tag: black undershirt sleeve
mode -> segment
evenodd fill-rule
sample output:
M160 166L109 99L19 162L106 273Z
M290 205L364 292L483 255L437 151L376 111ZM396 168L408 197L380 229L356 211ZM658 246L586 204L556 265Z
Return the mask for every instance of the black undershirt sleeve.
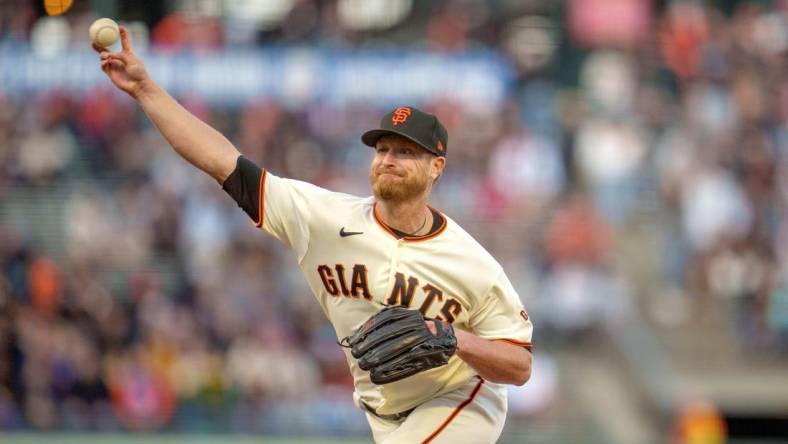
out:
M260 188L262 169L253 162L247 159L243 156L239 156L237 160L236 168L225 181L222 186L223 190L228 193L249 216L257 225L260 220L259 210Z

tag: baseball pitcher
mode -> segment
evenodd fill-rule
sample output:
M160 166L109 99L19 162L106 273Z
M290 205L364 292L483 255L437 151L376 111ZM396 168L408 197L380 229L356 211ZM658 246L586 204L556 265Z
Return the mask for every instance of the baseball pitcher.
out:
M360 197L334 192L300 181L279 177L244 158L226 138L187 111L153 81L132 48L127 31L121 27L122 50L116 53L94 46L100 54L100 66L113 83L136 100L174 150L192 164L213 177L261 229L291 248L315 297L335 329L339 345L343 347L354 381L354 402L365 412L376 443L493 443L499 438L506 415L506 384L523 384L530 378L532 323L499 263L453 220L427 204L430 193L447 163L448 132L436 117L412 107L399 107L383 117L379 127L363 134L362 141L376 151L368 173L373 196Z

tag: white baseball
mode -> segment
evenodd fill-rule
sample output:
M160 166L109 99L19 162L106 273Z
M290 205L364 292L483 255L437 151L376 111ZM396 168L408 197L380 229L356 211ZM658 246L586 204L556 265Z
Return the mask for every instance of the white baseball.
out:
M100 18L92 23L89 29L89 35L92 42L102 47L108 47L114 44L119 39L119 29L118 25L114 20L107 18Z

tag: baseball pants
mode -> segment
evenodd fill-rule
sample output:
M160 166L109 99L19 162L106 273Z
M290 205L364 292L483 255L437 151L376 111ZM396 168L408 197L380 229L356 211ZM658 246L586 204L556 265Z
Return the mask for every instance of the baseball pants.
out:
M506 386L489 382L477 377L471 379L466 385L458 389L427 401L416 408L403 420L396 421L384 420L367 411L366 416L372 430L373 438L377 444L429 443L434 444L474 444L495 443L503 430L507 408L507 393Z

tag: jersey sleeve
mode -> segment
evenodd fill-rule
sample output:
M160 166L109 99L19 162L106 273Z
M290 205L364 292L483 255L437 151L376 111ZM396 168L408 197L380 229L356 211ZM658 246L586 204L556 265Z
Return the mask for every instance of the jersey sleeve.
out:
M315 204L328 191L308 183L292 179L280 178L267 171L263 171L260 187L262 191L259 200L259 210L260 218L256 225L292 249L299 263L306 254L310 239L310 219L314 217L313 212L317 210Z
M502 269L495 282L480 302L479 308L471 313L469 321L469 326L476 335L484 339L505 341L531 349L532 332L533 328L531 321L515 290Z

